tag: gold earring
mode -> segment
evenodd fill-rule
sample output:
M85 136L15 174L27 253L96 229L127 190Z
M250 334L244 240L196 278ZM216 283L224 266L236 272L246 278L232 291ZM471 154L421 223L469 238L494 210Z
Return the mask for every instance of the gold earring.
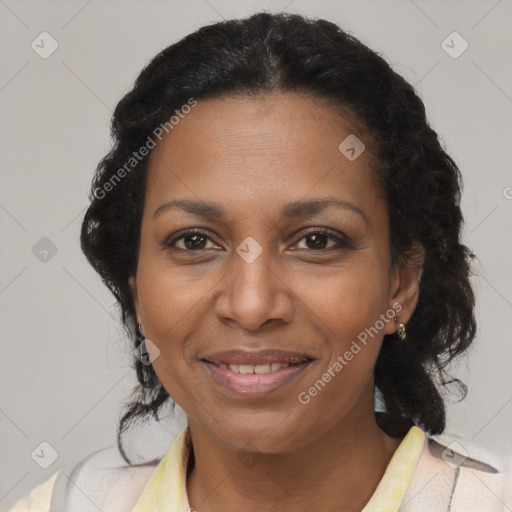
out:
M398 323L398 332L397 330L398 338L402 341L404 341L406 338L406 334L405 325L402 323L397 321Z

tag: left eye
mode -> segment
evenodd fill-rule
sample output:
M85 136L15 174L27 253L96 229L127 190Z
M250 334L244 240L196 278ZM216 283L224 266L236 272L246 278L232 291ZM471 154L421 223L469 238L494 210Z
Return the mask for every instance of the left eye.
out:
M333 247L328 247L329 241L334 241L334 248L338 247L342 247L348 245L344 239L329 232L323 231L318 231L314 232L311 232L303 236L299 241L304 241L305 245L306 245L305 249L317 251L316 250L332 249ZM300 250L305 248L299 248Z

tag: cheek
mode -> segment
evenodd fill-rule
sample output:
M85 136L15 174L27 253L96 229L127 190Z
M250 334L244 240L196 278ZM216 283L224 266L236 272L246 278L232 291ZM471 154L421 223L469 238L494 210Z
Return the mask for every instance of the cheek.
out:
M160 350L158 357L152 362L155 372L167 391L178 404L188 411L194 410L195 396L198 386L201 387L194 365L198 364L194 357L193 349L198 349L188 341L200 327L200 320L197 313L209 288L198 281L185 280L179 272L171 272L156 264L148 265L141 257L138 276L138 293L144 321L147 325L146 335ZM194 372L193 386L195 390L191 395L191 372Z
M386 282L375 272L371 272L367 269L360 275L358 271L345 269L337 275L325 280L322 293L308 294L308 304L314 314L309 316L314 322L317 330L323 334L325 359L319 361L312 380L302 390L302 399L298 396L298 402L313 415L323 415L326 422L336 422L341 414L354 408L362 395L368 392L366 396L372 396L373 385L371 379L380 348L383 332L374 330L379 317L385 310ZM332 409L325 404L337 404Z
M388 300L387 274L381 270L381 265L361 259L358 263L344 268L321 279L315 279L317 286L308 293L308 306L314 314L310 316L316 324L316 329L322 333L326 346L326 359L319 364L316 377L322 381L318 386L323 396L316 403L333 400L344 403L347 408L358 397L367 384L373 370L380 348L383 335L383 326L380 315L386 311ZM324 389L322 383L328 381Z
M201 271L198 266L173 264L166 250L159 248L150 235L150 229L143 226L143 233L137 271L137 285L138 295L143 317L156 339L166 332L172 333L175 326L179 327L180 323L207 294L210 287L209 283L208 272Z
M142 249L140 255L137 276L137 284L138 296L142 318L145 324L146 337L152 340L167 357L168 364L178 362L178 355L183 345L183 341L189 333L190 327L190 320L194 313L194 308L198 306L207 293L208 287L201 284L201 280L194 279L189 276L185 278L183 273L171 267L149 251ZM155 362L155 367L164 363L164 361Z
M364 329L373 325L386 308L388 304L387 274L377 265L370 262L361 261L356 264L322 273L301 278L304 282L303 295L305 303L314 311L315 315L326 328L331 329L333 334L339 334L341 339L345 340L349 337L355 336Z

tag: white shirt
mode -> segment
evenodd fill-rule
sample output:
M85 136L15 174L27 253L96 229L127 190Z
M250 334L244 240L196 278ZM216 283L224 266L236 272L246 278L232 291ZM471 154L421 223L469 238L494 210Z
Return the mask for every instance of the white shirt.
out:
M484 459L475 447L471 447L471 454L457 441L430 438L418 427L413 426L404 438L390 461L384 475L371 498L362 512L503 512L512 511L512 476L508 469L499 469ZM45 482L33 489L29 495L17 502L10 512L105 512L190 512L186 484L186 471L190 447L190 434L186 426L174 441L168 452L156 465L132 467L126 464L115 446L90 455L78 464L61 469Z

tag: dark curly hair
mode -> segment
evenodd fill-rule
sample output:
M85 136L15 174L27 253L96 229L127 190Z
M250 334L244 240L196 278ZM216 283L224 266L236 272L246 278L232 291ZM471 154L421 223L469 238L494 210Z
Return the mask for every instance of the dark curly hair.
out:
M197 101L221 96L295 91L327 102L332 109L342 113L362 129L389 211L391 262L407 261L412 248L419 243L424 247L423 271L418 304L407 326L407 342L399 343L396 334L385 336L374 370L375 382L388 415L421 427L430 434L441 434L445 427L445 406L441 389L454 382L464 398L467 386L446 374L446 367L451 360L467 351L475 336L474 295L470 282L472 252L459 242L463 221L460 205L462 178L455 162L444 150L435 131L428 124L423 103L409 83L396 73L381 56L331 22L296 15L261 12L244 19L224 21L200 28L156 55L136 79L133 89L119 101L112 119L113 146L97 167L81 232L81 247L87 258L119 303L123 323L135 347L139 344L134 306L129 287L129 278L136 274L149 154L134 161L134 151L148 143L158 128L193 97ZM162 406L170 397L151 366L134 359L138 382L127 411L119 422L117 440L122 456L131 464L122 446L123 433L137 420L156 419Z

